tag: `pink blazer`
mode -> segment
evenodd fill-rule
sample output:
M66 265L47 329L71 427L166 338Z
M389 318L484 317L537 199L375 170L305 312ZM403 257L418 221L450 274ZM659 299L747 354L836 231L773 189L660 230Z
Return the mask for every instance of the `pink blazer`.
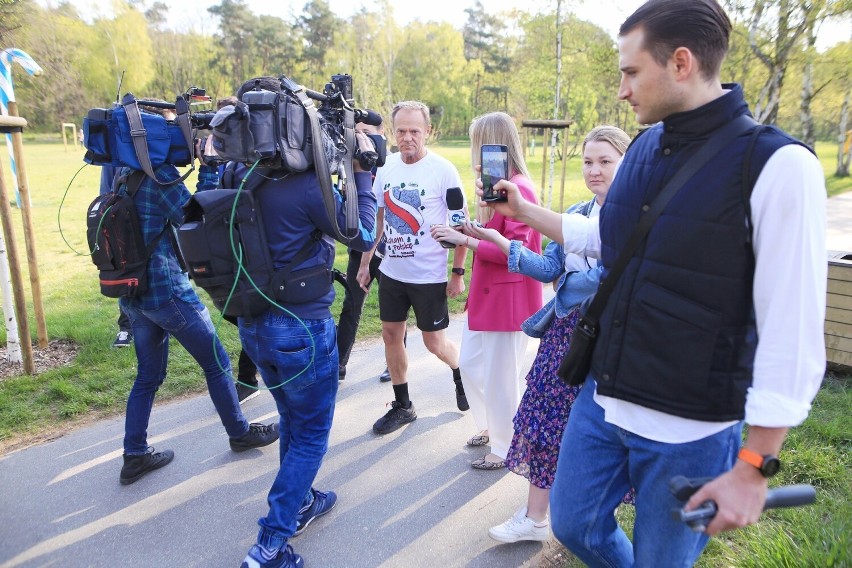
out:
M473 260L467 305L469 329L479 331L520 331L521 323L542 307L542 283L525 276L507 271L507 257L495 244L485 241L480 241ZM541 234L524 224L496 213L493 218L484 226L495 229L508 239L518 240L535 253L541 254ZM537 203L531 180L521 175L515 175L511 179L519 188L524 198L533 203Z

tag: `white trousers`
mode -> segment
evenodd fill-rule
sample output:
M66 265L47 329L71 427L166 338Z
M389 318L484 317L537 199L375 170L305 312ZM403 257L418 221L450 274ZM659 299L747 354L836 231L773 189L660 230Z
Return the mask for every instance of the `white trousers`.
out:
M465 321L462 337L459 365L466 394L478 431L489 430L491 452L505 460L514 433L513 420L526 386L523 373L524 358L529 337L522 332L471 331Z

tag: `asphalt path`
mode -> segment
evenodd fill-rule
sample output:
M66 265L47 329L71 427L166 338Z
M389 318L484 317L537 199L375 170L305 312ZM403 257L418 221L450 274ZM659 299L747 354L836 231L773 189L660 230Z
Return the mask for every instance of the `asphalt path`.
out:
M13 452L0 459L0 567L81 566L108 567L237 567L256 538L256 520L267 512L266 496L278 467L278 444L237 454L229 450L228 439L206 394L184 400L155 404L149 430L149 443L159 449L173 449L174 462L127 487L117 481L122 462L123 416L93 423L48 443ZM505 520L526 501L527 480L506 471L478 471L469 464L486 450L465 447L466 440L476 432L472 417L457 410L451 373L447 367L424 349L419 331L409 331L409 383L419 419L386 437L373 434L372 425L393 398L391 384L377 381L384 366L384 352L380 339L357 344L351 357L346 380L341 382L329 450L314 487L338 492L337 508L311 524L305 533L290 541L309 567L342 568L446 566L487 567L518 567L541 550L541 543L500 544L488 537L486 529ZM242 405L248 420L268 422L278 416L271 396L265 392ZM447 333L458 344L464 316L455 316ZM530 363L538 343L532 339L527 350Z

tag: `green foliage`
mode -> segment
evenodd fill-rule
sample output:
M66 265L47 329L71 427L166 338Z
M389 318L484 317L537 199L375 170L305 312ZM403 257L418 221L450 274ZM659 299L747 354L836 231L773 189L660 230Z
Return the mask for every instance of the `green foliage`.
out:
M307 84L319 85L326 81L325 72L326 55L333 45L337 30L340 23L326 0L311 0L304 6L303 13L297 20L302 32L302 38L304 43L303 58L307 64L306 69L307 73L303 80Z
M254 14L245 0L222 0L207 10L219 20L215 36L169 29L166 4L156 1L114 0L111 16L89 22L67 2L45 8L31 0L2 3L9 41L26 50L46 69L42 78L14 73L21 113L37 131L55 131L59 122L79 122L89 108L106 105L125 92L168 99L192 85L206 88L213 97L231 96L242 82L254 76L285 74L318 91L333 73L349 73L353 76L356 104L388 114L394 103L404 99L422 99L435 109L436 137L465 135L472 117L494 110L505 110L518 120L555 118L571 120L569 154L575 152L578 140L596 124L614 124L634 134L637 127L631 108L618 100L619 71L616 45L604 30L569 13L562 20L562 93L560 107L554 111L557 33L554 6L495 13L484 2L473 0L466 9L469 18L461 30L446 24L415 22L399 27L390 0L375 0L344 20L334 15L327 0L308 0L301 12L285 18ZM723 80L742 81L748 101L756 102L771 74L749 42L750 24L757 8L762 9L754 33L755 47L773 55L781 49L782 31L797 39L799 21L847 17L852 5L848 0L783 0L791 15L784 28L777 17L779 0L727 1L734 25L730 53L722 73ZM802 131L799 100L805 61L813 61L813 99L810 103L817 140L834 140L838 134L840 105L850 88L849 43L816 55L794 40L786 54L777 123L795 135ZM120 93L116 81L125 73Z
M420 100L429 105L433 115L433 128L440 133L443 120L452 123L459 120L469 120L467 112L467 102L470 98L470 85L466 71L468 64L464 57L463 37L447 23L430 23L413 22L409 26L395 57L394 74L394 96L396 100ZM440 61L441 65L435 65L434 61Z
M23 10L30 5L31 0L0 0L0 43L5 44L7 35L14 30L18 28L21 24Z
M508 110L509 78L512 70L514 51L512 47L512 39L508 34L505 14L496 14L486 9L480 0L476 0L474 6L465 10L468 15L468 19L463 28L462 33L464 41L464 55L467 62L475 61L479 64L475 68L475 86L472 103L474 114L480 114L487 110Z
M576 143L593 127L600 124L612 124L628 131L635 130L636 124L631 112L618 103L617 90L619 79L617 53L612 39L600 28L570 15L564 22L562 58L563 82L560 108L554 117L554 105L556 57L553 39L556 35L554 15L539 14L521 19L522 36L518 48L511 89L514 95L510 111L511 115L540 119L568 119L574 122L567 135Z

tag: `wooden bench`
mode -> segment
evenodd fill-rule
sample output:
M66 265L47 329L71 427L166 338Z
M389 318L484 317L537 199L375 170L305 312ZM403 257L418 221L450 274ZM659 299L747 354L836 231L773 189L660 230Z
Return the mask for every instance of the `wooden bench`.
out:
M824 330L827 362L852 367L852 253L841 251L828 251L828 274L826 316Z

